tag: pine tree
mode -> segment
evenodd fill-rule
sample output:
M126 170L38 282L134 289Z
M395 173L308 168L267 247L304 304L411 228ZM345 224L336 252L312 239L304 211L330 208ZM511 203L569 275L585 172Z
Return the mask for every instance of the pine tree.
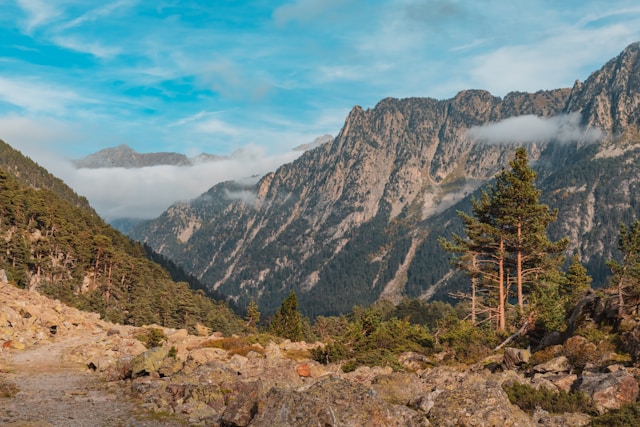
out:
M251 331L256 331L258 325L260 321L261 313L260 313L258 304L252 299L247 306L245 318L247 328Z
M274 335L289 339L292 341L302 341L304 337L303 332L302 317L297 308L298 304L297 298L295 292L291 291L290 295L286 298L271 320L270 326L270 330Z
M512 261L514 265L518 306L524 310L524 301L525 285L534 283L548 272L552 274L559 269L564 259L561 254L567 247L569 242L566 238L553 243L546 234L547 227L557 218L557 210L551 211L548 206L539 202L541 191L536 188L535 183L536 173L528 164L526 148L517 148L514 160L510 162L511 170L507 171L503 170L498 176L496 185L492 195L492 202L497 205L498 225L506 239L507 250L512 256Z
M636 219L628 228L624 223L620 227L620 233L618 241L618 248L622 253L623 256L622 263L612 260L606 261L613 274L611 281L611 286L615 289L618 296L618 315L622 317L624 315L626 306L633 305L637 311L640 301L640 220Z
M567 310L571 310L575 305L579 299L591 286L592 278L588 275L587 270L582 264L579 255L575 254L572 258L571 264L569 266L565 278L564 285L561 292L565 299L565 305Z
M563 261L562 253L569 244L567 238L553 243L546 235L548 225L555 220L557 213L539 202L540 192L535 186L536 173L528 165L526 149L517 148L514 160L510 162L511 170L503 170L497 175L495 185L483 191L480 199L472 199L472 216L458 212L464 223L466 237L453 236L453 241L441 240L441 244L445 250L458 254L453 261L454 265L471 275L474 300L477 288L486 288L492 296L497 318L497 328L503 331L506 327L506 309L511 280L515 280L517 299L520 310L524 313L525 293L531 292L535 285L545 283L540 295L557 295L560 277L559 269Z

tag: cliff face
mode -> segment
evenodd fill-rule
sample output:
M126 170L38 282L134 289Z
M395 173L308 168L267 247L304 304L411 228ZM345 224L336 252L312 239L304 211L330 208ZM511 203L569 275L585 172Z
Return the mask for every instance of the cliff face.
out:
M531 162L539 172L538 187L543 190L543 200L562 212L552 230L557 236L571 235L573 249L582 252L596 276L602 275L603 259L613 252L619 222L639 214L636 198L640 88L639 44L632 45L587 80L571 88L533 93L512 93L501 99L485 91L471 90L460 92L455 98L441 101L427 98L383 99L374 109L353 108L339 136L255 182L219 184L189 204L175 204L159 218L137 227L132 234L225 294L235 297L241 305L253 297L267 313L274 310L292 289L297 291L302 309L309 315L344 313L355 304L370 304L382 295L397 300L401 295L428 297L452 276L445 254L437 247L436 239L458 226L455 210L468 208L468 196L490 179L512 158L515 148L526 142ZM519 131L511 142L468 131L488 124L518 118L546 118L557 127L557 135L519 140Z

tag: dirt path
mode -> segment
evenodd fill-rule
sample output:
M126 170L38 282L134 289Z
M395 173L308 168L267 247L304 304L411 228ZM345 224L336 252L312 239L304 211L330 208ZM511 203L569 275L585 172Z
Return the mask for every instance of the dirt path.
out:
M127 399L127 390L121 383L115 382L107 383L81 365L65 360L62 356L76 346L87 342L92 337L76 336L62 339L50 344L35 346L14 354L5 372L0 371L0 384L4 383L6 388L10 388L13 383L19 391L11 397L3 397L0 392L0 425L27 427L60 426L68 427L129 426L180 426L186 424L163 417L159 418L146 412Z

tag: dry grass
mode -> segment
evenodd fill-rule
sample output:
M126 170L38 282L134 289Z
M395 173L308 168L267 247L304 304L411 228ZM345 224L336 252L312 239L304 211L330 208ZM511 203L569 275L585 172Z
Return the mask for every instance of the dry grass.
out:
M295 349L292 349L284 351L283 355L285 358L299 362L311 359L312 357L311 352L307 350Z
M251 351L261 354L265 354L264 348L257 344L251 344L246 338L240 337L227 337L229 338L214 339L206 341L201 344L202 347L219 348L228 351L230 355L239 354L237 355L245 356Z

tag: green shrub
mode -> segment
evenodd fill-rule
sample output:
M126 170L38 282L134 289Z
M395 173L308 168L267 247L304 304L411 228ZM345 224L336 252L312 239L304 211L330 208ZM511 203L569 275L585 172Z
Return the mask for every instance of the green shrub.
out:
M475 326L469 321L449 317L441 322L439 329L441 333L439 336L440 343L446 348L453 350L455 359L459 362L468 363L474 363L490 354L492 349L500 342L495 332L492 328L484 326Z
M168 357L175 359L177 356L177 350L175 346L172 346L169 351L168 353Z
M380 312L378 306L370 309L358 309L352 314L353 320L348 324L343 333L325 344L324 348L316 348L311 351L312 358L321 363L332 363L345 361L342 368L346 373L360 366L390 366L395 370L401 370L402 366L398 361L396 355L409 351L424 353L431 352L434 344L432 336L424 326L411 324L407 321L394 318L383 320L384 316Z
M592 400L580 392L574 392L568 393L564 391L555 392L542 387L537 389L529 385L516 382L503 384L503 388L507 394L511 402L530 414L538 407L551 413L580 413L595 414L596 410Z
M617 427L636 426L640 425L640 403L635 403L633 404L625 405L619 409L611 410L604 414L598 416L592 419L592 427Z
M167 337L162 329L158 328L145 328L135 337L140 341L148 348L157 347L167 340Z

